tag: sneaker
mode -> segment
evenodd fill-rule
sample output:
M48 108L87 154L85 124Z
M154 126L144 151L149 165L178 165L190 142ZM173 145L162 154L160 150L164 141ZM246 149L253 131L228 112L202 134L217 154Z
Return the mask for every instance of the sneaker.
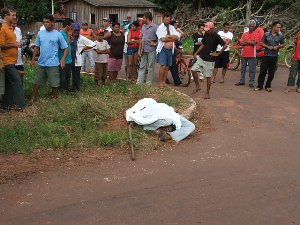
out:
M240 86L245 85L245 83L241 83L239 82L234 85L236 86Z
M263 89L259 87L258 87L257 87L253 90L255 91L259 91Z
M265 88L267 92L272 92L272 89L270 88Z
M251 88L254 88L254 85L253 84L249 84L250 89Z

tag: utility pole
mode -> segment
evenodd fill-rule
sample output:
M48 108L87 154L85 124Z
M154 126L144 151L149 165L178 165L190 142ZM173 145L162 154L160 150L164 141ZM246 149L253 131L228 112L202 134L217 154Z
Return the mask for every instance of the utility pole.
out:
M51 0L52 11L52 15L54 15L54 0Z

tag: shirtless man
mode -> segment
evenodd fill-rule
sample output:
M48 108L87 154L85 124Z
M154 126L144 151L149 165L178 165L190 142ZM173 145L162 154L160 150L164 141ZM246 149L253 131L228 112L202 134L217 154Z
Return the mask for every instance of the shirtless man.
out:
M169 14L164 14L163 17L163 22L158 28L156 32L156 34L158 38L158 45L156 50L157 56L157 63L161 64L159 71L159 87L162 88L166 86L166 81L167 75L169 68L172 64L172 56L174 53L174 48L175 46L174 41L178 40L180 37L180 33L175 30L174 26L170 25L171 17Z

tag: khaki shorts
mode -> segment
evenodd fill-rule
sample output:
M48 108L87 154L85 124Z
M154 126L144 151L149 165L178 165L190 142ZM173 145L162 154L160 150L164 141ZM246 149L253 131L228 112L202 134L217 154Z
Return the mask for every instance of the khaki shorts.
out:
M37 70L35 77L34 83L39 85L44 84L48 81L48 82L51 87L59 87L60 85L60 81L59 68L58 66L50 67L45 67L39 66L38 65Z
M211 77L212 75L212 74L214 67L215 62L211 62L205 61L201 58L198 56L197 55L197 60L191 68L192 72L193 71L201 72L202 73L204 77Z

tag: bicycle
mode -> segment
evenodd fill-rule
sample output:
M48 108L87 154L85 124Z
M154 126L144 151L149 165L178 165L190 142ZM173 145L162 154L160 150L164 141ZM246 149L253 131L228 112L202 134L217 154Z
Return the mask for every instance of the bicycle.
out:
M285 57L284 59L286 67L290 68L291 67L291 63L293 55L294 46L293 45L289 45L289 47L288 45L285 51Z
M231 70L236 70L239 66L241 62L241 47L237 45L232 45L234 46L230 46L229 59L229 65L228 69Z
M183 48L181 42L176 46L176 65L178 69L178 74L182 83L182 86L187 87L188 87L191 82L191 75L192 77L191 71L189 67L187 61L186 63L187 56L186 58L183 54Z

